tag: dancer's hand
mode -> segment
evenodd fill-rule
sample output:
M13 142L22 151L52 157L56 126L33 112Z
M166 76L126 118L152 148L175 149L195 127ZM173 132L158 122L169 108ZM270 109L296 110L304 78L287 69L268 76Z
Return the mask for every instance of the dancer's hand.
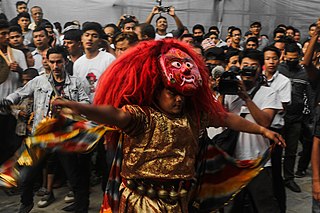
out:
M54 106L61 107L61 109L60 113L64 114L65 115L78 115L80 114L78 104L77 102L72 101L61 98L55 98L52 103Z
M269 139L274 141L277 144L283 147L286 147L286 145L285 141L281 135L280 134L263 127L262 134L265 137Z

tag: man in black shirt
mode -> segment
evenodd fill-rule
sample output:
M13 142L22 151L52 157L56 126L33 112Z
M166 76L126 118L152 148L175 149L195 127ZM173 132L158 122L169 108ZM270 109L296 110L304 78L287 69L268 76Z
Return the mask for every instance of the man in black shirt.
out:
M285 156L283 164L284 172L285 185L291 190L295 192L301 192L301 190L294 180L294 169L297 150L299 137L300 137L302 127L302 123L304 104L304 96L306 93L309 83L307 74L304 68L299 64L300 54L300 49L295 43L291 43L286 45L284 58L285 62L279 65L279 69L280 73L284 75L291 80L292 85L291 102L286 109L284 132L284 137L287 143L287 147L285 149Z

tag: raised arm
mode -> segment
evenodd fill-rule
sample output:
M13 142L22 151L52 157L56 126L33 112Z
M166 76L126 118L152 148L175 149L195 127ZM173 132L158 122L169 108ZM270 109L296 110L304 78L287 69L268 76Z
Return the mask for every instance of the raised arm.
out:
M313 81L317 78L317 70L313 64L312 65L312 60L314 52L314 49L320 34L320 18L317 22L317 25L316 30L313 36L311 37L310 42L305 54L304 59L301 64L305 66L310 79Z
M179 31L184 30L184 26L181 21L175 13L175 9L174 7L170 7L169 14L170 16L174 18L176 25Z
M84 104L76 102L58 99L53 102L54 106L55 105L63 107L66 107L72 110L74 114L76 114L83 115L87 117L87 119L94 121L98 123L114 126L116 126L122 129L126 127L129 123L131 121L131 117L130 113L124 111L118 108L109 105L101 106L97 106L88 104Z
M155 15L160 13L159 8L159 6L154 6L151 12L148 16L145 22L145 23L150 24L151 24L152 20L154 16Z

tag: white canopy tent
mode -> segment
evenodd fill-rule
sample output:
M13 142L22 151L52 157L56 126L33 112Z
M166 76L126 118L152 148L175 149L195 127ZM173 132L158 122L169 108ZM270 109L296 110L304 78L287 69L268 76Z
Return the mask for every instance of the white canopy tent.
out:
M223 37L226 33L226 28L232 25L240 27L244 32L248 30L250 23L254 21L261 21L263 28L261 32L272 36L273 28L281 23L293 26L301 30L304 38L308 30L308 26L316 20L319 16L320 0L310 0L308 1L298 0L200 0L162 0L163 6L175 6L178 15L184 24L190 29L197 23L203 24L207 29L213 25L217 25L222 31ZM58 21L63 25L66 21L78 20L82 23L86 21L97 21L104 25L108 23L116 23L121 14L130 14L134 15L142 22L144 21L154 5L157 5L156 0L58 0L29 0L29 8L36 5L42 7L44 12L44 17L52 22ZM10 20L16 15L15 6L16 0L2 0L2 10ZM174 21L168 17L169 23L169 28L174 28Z

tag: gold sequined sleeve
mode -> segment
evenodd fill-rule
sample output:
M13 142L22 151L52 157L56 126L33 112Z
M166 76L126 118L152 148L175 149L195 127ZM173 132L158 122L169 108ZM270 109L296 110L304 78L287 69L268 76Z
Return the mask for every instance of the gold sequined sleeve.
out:
M131 115L131 120L129 124L124 128L123 129L124 132L131 137L136 137L140 135L145 132L149 124L149 121L148 110L143 108L136 105L126 105L122 107L122 111L123 110L130 113Z

